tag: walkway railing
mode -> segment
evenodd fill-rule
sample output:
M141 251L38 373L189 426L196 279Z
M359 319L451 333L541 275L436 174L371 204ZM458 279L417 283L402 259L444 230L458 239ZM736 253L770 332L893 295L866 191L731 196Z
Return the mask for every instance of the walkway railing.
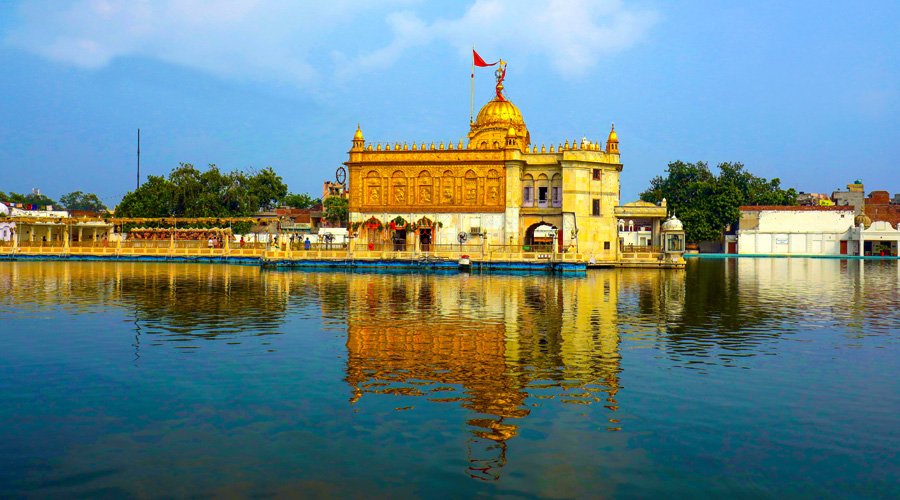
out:
M590 257L570 250L566 252L554 252L553 245L500 245L462 244L396 245L390 242L367 244L311 244L308 250L296 243L281 245L245 242L244 246L230 241L228 248L207 246L209 242L152 240L128 240L123 242L103 240L96 241L70 242L67 247L64 242L21 242L18 246L9 241L0 243L0 252L6 253L53 255L82 255L180 257L239 257L296 260L318 260L377 259L392 260L441 259L458 260L462 254L477 260L490 261L533 261L537 260L570 261L585 261Z
M655 253L662 252L661 247L657 246L648 246L634 245L628 244L630 245L623 245L622 250L623 253Z

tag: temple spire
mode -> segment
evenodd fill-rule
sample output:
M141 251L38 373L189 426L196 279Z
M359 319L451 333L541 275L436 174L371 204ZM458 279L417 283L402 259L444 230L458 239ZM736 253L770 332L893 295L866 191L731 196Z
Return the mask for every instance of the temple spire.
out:
M612 154L619 154L618 142L619 143L616 132L615 131L614 124L613 122L608 138L607 143L606 152Z

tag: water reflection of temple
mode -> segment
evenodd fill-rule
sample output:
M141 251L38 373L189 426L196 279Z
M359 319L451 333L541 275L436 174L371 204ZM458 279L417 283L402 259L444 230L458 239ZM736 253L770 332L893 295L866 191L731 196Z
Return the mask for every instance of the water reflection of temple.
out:
M553 399L564 404L604 405L605 429L619 430L618 401L620 364L617 301L620 271L590 273L585 280L547 277L370 275L367 279L350 279L347 380L352 389L351 402L355 404L367 395L395 395L420 396L433 403L458 404L476 413L468 421L472 435L469 444L470 475L483 479L497 478L506 459L506 442L517 435L521 420Z

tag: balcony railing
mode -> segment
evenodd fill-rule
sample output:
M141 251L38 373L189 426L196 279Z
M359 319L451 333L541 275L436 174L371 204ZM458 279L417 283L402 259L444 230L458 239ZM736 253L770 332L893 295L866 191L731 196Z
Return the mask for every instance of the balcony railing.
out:
M567 260L580 259L585 257L571 248L561 251L555 251L555 243L544 243L528 245L490 245L468 242L464 244L452 243L437 244L378 242L369 243L354 241L349 245L345 243L311 243L309 249L305 248L304 242L297 241L276 246L273 242L244 242L244 246L231 241L227 249L221 243L209 248L208 240L129 240L121 241L99 240L87 240L79 242L70 242L67 247L63 241L40 242L23 241L16 245L12 242L0 242L0 248L10 247L4 253L13 252L51 254L64 254L69 252L81 255L95 253L99 255L119 254L124 255L147 255L260 257L266 255L277 258L299 259L310 258L336 259L359 258L434 259L456 260L463 254L479 260L516 259L552 259Z
M650 245L623 245L622 250L623 253L657 253L662 252L662 248L660 246Z

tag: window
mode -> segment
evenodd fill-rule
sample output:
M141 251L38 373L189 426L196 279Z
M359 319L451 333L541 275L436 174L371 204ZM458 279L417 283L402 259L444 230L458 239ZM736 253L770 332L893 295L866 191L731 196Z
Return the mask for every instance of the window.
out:
M678 234L672 235L668 237L668 250L675 252L682 251L683 249L681 238Z
M529 186L524 186L523 202L523 206L529 207L533 206L534 202L533 195L533 187Z
M523 196L522 207L530 207L534 206L534 178L530 174L526 174L522 180L523 192Z
M604 244L604 250L610 250L610 243L609 241L605 241Z
M600 199L593 199L592 202L592 215L596 216L600 215Z
M562 207L562 179L561 174L557 173L552 176L551 182L551 203L553 207Z
M602 170L594 168L596 169L593 169L593 180L601 180L601 171Z
M538 196L538 207L543 208L547 208L549 205L549 188L550 184L549 179L546 174L543 173L539 175L534 184L536 188Z

